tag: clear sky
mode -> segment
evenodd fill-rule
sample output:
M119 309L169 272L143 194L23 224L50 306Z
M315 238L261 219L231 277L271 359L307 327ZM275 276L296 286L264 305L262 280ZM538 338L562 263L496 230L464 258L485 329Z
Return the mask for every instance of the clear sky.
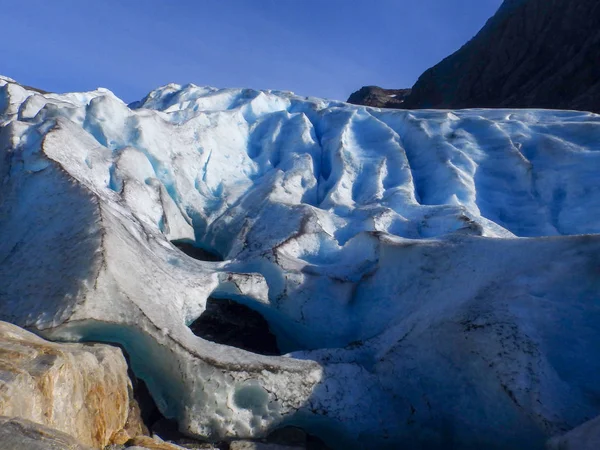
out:
M373 84L393 88L411 87L422 72L457 49L476 33L501 4L501 0L55 0L1 0L3 43L0 50L0 73L25 84L56 92L94 89L100 86L109 88L126 101L137 100L156 87L171 82L228 87L292 90L298 94L345 100L351 92L365 85Z

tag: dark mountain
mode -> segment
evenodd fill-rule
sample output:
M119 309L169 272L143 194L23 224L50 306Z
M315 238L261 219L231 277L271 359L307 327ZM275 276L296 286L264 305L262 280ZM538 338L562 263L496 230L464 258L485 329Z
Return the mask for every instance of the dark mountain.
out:
M386 89L376 86L364 86L359 90L351 94L347 102L353 104L387 108L401 108L406 98L410 93L411 89Z
M505 0L501 7L476 36L456 52L422 74L400 108L461 108L486 107L573 109L600 112L600 0Z

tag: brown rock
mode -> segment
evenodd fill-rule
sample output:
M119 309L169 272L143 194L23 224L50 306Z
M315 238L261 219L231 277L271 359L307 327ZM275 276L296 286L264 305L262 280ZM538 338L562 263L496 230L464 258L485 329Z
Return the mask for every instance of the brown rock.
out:
M140 435L148 435L149 431L143 421L141 411L137 401L134 398L133 392L130 388L128 391L129 395L129 410L126 424L125 424L124 428L113 437L113 443L118 444L122 444L126 442L130 439Z
M229 449L232 450L303 450L307 448L304 446L299 446L295 445L293 446L270 443L266 443L262 442L245 440L240 440L236 441L231 441Z
M410 93L412 89L386 89L375 86L364 86L359 90L351 94L347 101L348 103L382 108L402 108L403 103Z
M600 57L600 3L596 0L505 0L501 7L476 36L456 52L425 72L413 87L401 108L461 108L484 107L572 109L600 112L600 66L596 63Z
M505 0L497 12L474 37L454 53L423 73L411 89L399 91L367 86L352 94L347 102L369 106L406 109L521 108L571 109L600 113L600 67L597 63L600 57L600 3L596 0Z
M131 384L127 374L127 364L119 348L106 345L72 344L62 344L45 341L37 336L11 324L0 322L0 415L21 418L67 433L83 444L99 448L123 439L121 430L126 426L130 408L130 398L129 391ZM134 418L130 430L140 430Z

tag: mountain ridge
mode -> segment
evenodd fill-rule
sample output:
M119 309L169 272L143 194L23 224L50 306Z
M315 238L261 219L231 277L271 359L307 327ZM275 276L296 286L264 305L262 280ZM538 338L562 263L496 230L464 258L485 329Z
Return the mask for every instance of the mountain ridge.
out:
M594 62L600 58L600 4L592 0L569 1L561 0L505 0L495 15L490 18L478 33L458 50L422 74L412 88L411 93L399 107L408 109L513 108L536 108L577 110L600 112L600 69Z

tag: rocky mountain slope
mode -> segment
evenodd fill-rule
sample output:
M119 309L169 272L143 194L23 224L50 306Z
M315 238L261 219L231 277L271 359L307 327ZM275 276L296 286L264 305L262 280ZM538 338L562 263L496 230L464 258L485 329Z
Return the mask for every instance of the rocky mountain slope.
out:
M372 104L368 106L411 108L475 108L480 107L569 109L600 112L600 67L596 63L600 58L600 4L595 0L505 0L501 7L476 36L460 49L421 75L402 105Z
M211 441L264 437L276 428L293 424L322 439L332 448L543 449L548 438L573 428L600 414L599 358L600 344L600 183L600 115L574 112L514 110L408 111L380 110L296 96L288 92L167 85L128 106L104 88L88 93L42 94L3 79L0 92L0 318L54 340L117 343L128 353L131 371L145 382L160 412L186 435ZM217 340L219 323L242 328L244 320L226 320L233 301L263 316L251 325L277 340L264 354L237 347L234 339ZM227 307L215 308L220 298Z
M348 98L347 102L353 104L377 107L394 108L401 108L406 98L410 94L411 90L409 89L384 89L377 86L366 86L355 92Z

